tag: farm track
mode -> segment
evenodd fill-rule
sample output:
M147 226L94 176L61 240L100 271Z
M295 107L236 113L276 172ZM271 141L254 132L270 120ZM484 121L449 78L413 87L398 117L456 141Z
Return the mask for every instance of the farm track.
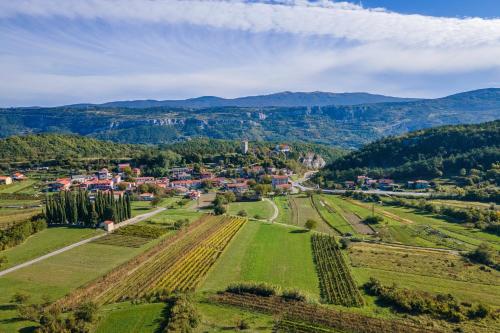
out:
M375 233L375 230L369 226L363 223L362 222L360 217L354 213L349 211L347 211L342 207L339 206L338 209L336 209L330 205L326 203L332 210L336 210L340 216L344 218L344 220L354 228L358 233L366 235L371 235Z
M328 221L323 215L322 210L318 207L318 201L316 197L312 195L311 199L312 205L316 210L319 216L320 216L324 223L326 223L336 234L337 235L342 235L343 233L338 229L328 222ZM327 206L325 202L321 200L319 202L328 212L330 212L329 207L331 210L331 207Z

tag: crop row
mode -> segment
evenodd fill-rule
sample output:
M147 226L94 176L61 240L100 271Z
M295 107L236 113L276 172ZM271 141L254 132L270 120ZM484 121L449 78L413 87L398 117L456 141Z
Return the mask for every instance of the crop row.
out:
M213 216L207 214L194 221L186 228L166 237L153 247L112 270L105 275L96 279L77 289L54 304L64 309L71 309L85 301L92 300L100 304L112 299L123 297L124 298L131 293L133 288L145 287L147 284L136 286L130 285L130 279L141 275L145 278L150 276L151 266L154 263L160 261L166 256L172 256L176 253L182 256L182 250L189 244L198 240L203 240L210 228L217 227L217 224L211 223ZM159 269L160 278L163 272ZM140 291L134 289L134 293Z
M232 221L230 217L224 216L212 216L202 224L189 235L180 239L137 268L121 280L119 284L104 295L99 298L99 303L111 303L128 299L132 299L139 298L154 291L159 281L171 270L173 266L187 254L197 248L200 243L209 238L224 226Z
M320 287L323 300L328 303L349 306L363 306L363 299L353 279L349 269L334 238L326 235L314 234L311 239L315 263L320 283Z
M336 309L307 302L293 301L288 301L276 296L266 297L249 294L234 294L226 292L212 296L211 300L217 303L225 304L251 310L269 314L287 321L312 326L317 326L319 331L323 328L328 328L344 332L369 333L433 333L440 331L417 325L408 321L398 320L393 320L369 317L359 313L340 311Z
M209 238L200 243L172 266L162 279L156 286L155 290L158 291L164 290L168 292L179 291L187 291L194 290L204 276L205 276L209 269L215 262L229 242L244 223L246 219L234 217L225 217L225 219L231 219L231 221L222 227Z
M93 243L104 245L108 245L125 247L138 248L150 241L152 239L141 237L122 235L113 233L97 239L92 242Z

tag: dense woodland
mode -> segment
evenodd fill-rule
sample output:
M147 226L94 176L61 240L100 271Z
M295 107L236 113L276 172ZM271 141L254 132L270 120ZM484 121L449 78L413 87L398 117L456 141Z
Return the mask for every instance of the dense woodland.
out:
M376 141L333 162L324 169L320 176L332 180L352 180L358 175L365 174L374 178L388 177L400 180L424 178L422 179L430 179L438 177L469 176L469 186L480 180L490 180L494 183L500 183L500 171L496 164L500 161L500 120L476 125L466 125L446 126L412 132L401 136L387 138Z

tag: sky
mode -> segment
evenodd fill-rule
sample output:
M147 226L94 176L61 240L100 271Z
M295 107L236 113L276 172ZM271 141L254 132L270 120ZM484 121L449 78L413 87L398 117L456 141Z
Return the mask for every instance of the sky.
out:
M0 2L0 106L51 106L85 102L96 103L119 100L150 99L180 99L210 95L228 98L288 91L366 92L396 96L435 98L463 91L500 86L500 4L498 0L430 0L408 1L385 0L343 1L270 0L264 1L218 0L17 0Z

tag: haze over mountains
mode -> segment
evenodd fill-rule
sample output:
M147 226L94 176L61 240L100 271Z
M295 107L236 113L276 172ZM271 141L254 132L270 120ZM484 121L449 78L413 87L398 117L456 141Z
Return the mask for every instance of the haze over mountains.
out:
M0 109L1 137L23 134L50 132L79 134L126 143L167 143L200 136L222 139L240 139L245 137L251 140L292 141L299 140L334 145L346 148L355 148L382 137L440 125L476 123L500 119L500 88L490 88L461 93L437 99L403 99L362 93L346 94L314 93L281 93L263 96L246 97L230 100L211 97L205 97L183 101L156 102L152 101L114 102L101 105L82 104L48 108L10 108ZM179 106L151 106L157 103L175 103Z

